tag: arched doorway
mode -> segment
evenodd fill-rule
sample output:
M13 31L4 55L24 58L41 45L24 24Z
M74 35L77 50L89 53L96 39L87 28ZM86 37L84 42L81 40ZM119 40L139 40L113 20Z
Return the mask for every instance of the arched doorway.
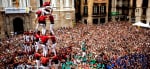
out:
M23 20L20 18L18 17L13 20L13 24L14 32L18 34L22 34L24 30L23 24Z

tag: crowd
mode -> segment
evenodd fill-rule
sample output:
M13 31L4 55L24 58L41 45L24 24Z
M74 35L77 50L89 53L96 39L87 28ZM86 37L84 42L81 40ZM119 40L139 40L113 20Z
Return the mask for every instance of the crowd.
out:
M137 28L132 26L131 23L125 22L110 22L100 25L96 25L78 24L73 28L61 28L54 31L53 28L54 22L54 18L52 14L52 7L49 2L45 2L41 8L36 13L36 18L35 23L37 23L35 30L26 31L22 34L14 35L14 36L10 38L2 39L0 42L0 68L3 69L149 69L150 63L150 48L149 50L150 44L150 31L149 29L141 28ZM50 24L50 29L46 30L46 18L49 18ZM39 30L38 32L39 26L43 27L42 28L41 33Z
M48 60L47 66L52 69L104 69L149 69L150 63L150 35L150 31L149 29L133 27L131 23L123 22L111 22L101 25L94 25L78 24L73 28L62 28L55 30L56 42L56 54L55 55L51 48L49 48L48 53L46 56L49 61ZM24 35L26 34L19 34L21 35L16 35L12 38L6 39L2 39L0 42L0 68L3 69L15 69L20 68L33 69L37 67L37 56L34 55L38 53L41 55L40 60L41 62L41 58L45 56L43 56L43 50L42 48L36 51L35 42L34 44L35 40L31 45L31 50L25 50L24 43ZM44 64L43 66L42 62L39 65L39 68L43 68ZM31 36L35 35L33 32L29 34ZM51 42L48 44L52 44ZM47 46L51 47L51 45Z

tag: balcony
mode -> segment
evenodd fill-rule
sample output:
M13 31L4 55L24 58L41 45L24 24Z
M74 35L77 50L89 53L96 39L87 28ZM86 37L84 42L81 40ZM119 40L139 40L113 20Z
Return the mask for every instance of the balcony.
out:
M108 14L106 13L97 13L99 14L94 14L91 16L96 17L104 17Z
M107 1L105 0L94 0L94 3L107 3Z
M20 7L22 8L18 7L20 8L12 7L6 7L8 8L4 8L5 14L9 14L22 13L29 13L33 10L32 9L31 7Z
M118 9L122 9L122 6L118 5L116 5L117 10Z
M88 13L83 13L83 17L88 17Z

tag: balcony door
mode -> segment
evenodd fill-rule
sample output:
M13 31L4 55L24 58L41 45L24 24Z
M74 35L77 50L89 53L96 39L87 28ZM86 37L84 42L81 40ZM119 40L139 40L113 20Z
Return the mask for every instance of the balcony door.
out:
M23 20L20 18L16 18L13 20L13 24L14 32L16 32L18 34L22 34L24 30L23 24Z

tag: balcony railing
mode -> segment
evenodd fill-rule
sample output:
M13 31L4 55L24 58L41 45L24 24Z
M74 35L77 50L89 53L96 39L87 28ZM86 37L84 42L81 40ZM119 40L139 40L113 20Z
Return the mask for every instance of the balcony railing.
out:
M31 7L18 7L20 8L12 7L7 7L5 8L4 9L4 10L6 14L19 13L28 13L33 10L32 9Z
M88 17L88 13L83 13L84 18L85 17Z
M106 13L97 13L96 15L94 12L92 16L95 17L104 17L108 14Z

